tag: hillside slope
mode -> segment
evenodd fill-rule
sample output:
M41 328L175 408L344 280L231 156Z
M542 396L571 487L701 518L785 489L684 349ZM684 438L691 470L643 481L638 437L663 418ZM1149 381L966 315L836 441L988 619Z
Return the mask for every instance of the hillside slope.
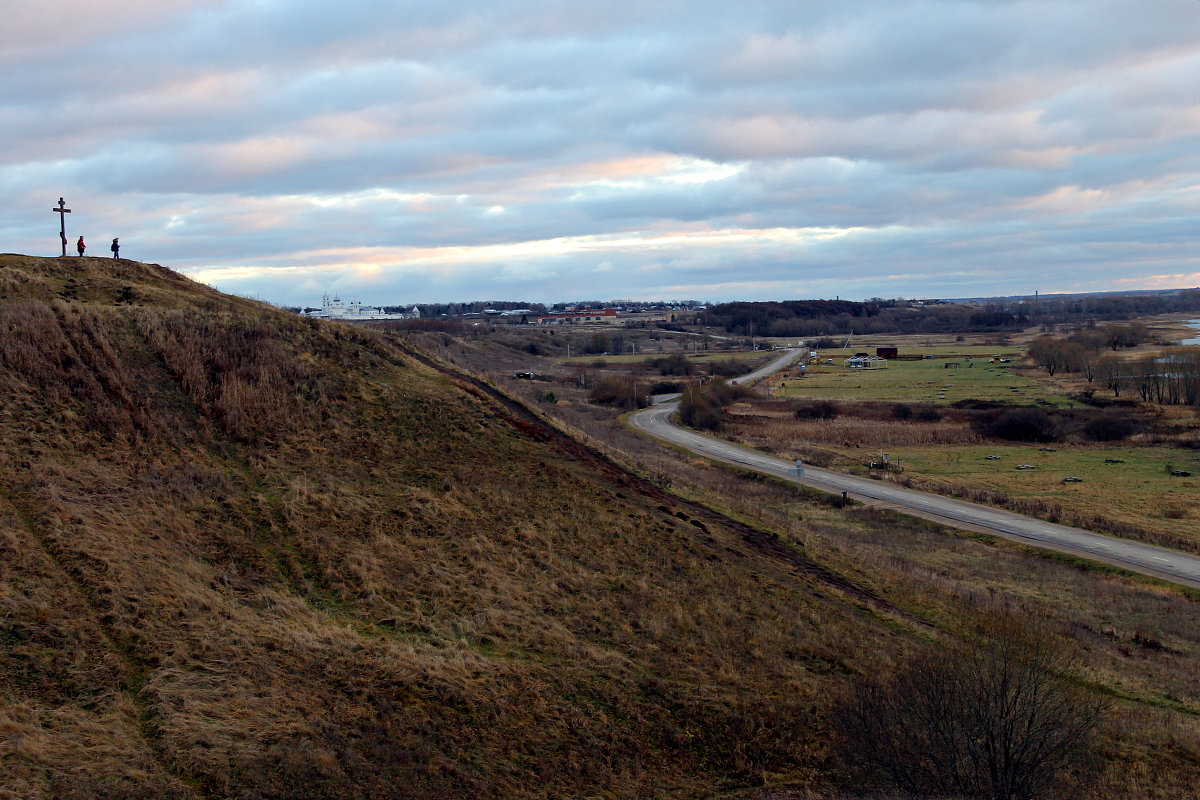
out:
M377 334L303 319L200 286L164 268L127 261L3 255L0 266L0 743L0 797L243 798L697 796L783 772L803 781L820 757L819 711L840 676L860 668L859 649L902 648L896 631L782 545L760 546L745 529L696 511L556 440L476 389L422 363Z

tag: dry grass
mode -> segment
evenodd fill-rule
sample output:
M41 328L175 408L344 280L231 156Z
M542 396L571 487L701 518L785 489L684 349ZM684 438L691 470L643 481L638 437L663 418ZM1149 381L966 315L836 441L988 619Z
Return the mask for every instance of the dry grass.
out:
M890 404L842 401L837 418L817 420L795 418L795 401L757 399L730 407L725 433L731 439L790 458L801 457L815 465L860 472L884 453L902 470L876 474L880 478L927 490L998 506L1045 519L1191 551L1200 551L1200 540L1191 507L1195 505L1195 479L1172 477L1166 468L1168 464L1200 474L1200 460L1195 451L1177 446L1196 431L1194 415L1174 411L1160 419L1155 415L1154 430L1117 445L1073 441L1046 446L992 441L981 435L970 423L968 412L944 408L940 420L895 419ZM1034 470L1015 470L1017 464L1034 464ZM1082 482L1063 482L1066 476L1080 477Z
M770 772L810 775L820 750L813 731L825 686L861 663L860 641L894 635L840 598L815 591L811 580L748 549L733 529L685 522L662 498L541 440L537 430L367 333L335 325L313 325L241 301L202 311L186 293L164 307L23 298L0 307L11 334L0 347L3 389L0 483L9 556L0 565L4 749L0 749L0 783L24 795L310 797L415 796L578 796L586 794L702 794Z
M796 405L789 402L750 401L727 409L734 430L754 431L754 436L764 441L779 442L788 447L808 445L828 446L843 449L914 447L973 444L980 443L982 438L963 417L951 417L930 421L910 418L901 420L893 417L890 407L848 402L839 403L840 414L832 419L797 419L795 412Z
M939 623L958 619L965 609L985 607L999 600L1027 604L1034 613L1047 613L1069 625L1080 643L1094 684L1120 700L1105 728L1107 766L1098 787L1080 796L1103 798L1189 797L1200 758L1200 691L1194 681L1195 664L1200 663L1200 606L1193 596L1108 572L1085 569L1078 563L996 541L955 535L934 525L864 508L843 511L815 503L772 481L751 480L723 469L687 462L678 466L675 485L692 484L709 498L719 498L731 508L763 519L785 535L801 541L810 555L875 588L896 603Z
M1180 743L1148 769L1108 771L1104 798L1181 788L1197 759L1191 717L1176 709L1200 707L1190 676L1198 641L1193 600L1116 577L1107 578L868 510L839 510L776 485L686 461L639 439L632 452L652 484L552 438L479 392L420 364L379 336L336 325L316 325L128 263L111 276L91 261L0 258L0 318L11 334L0 342L0 792L19 797L466 797L711 796L764 783L820 793L825 699L859 673L882 669L925 633L754 547L742 526L661 491L669 483L774 531L787 546L935 624L987 599L988 585L1075 620L1097 683L1127 696L1126 740L1110 737L1115 756L1148 759L1151 745L1176 734ZM628 440L566 392L559 407L594 443L615 453ZM448 339L439 343L448 359L487 358L486 344ZM118 302L124 285L150 301Z
M968 610L1001 601L1028 605L1032 613L1047 614L1069 626L1080 643L1093 685L1118 700L1103 732L1105 766L1098 785L1080 796L1109 800L1120 798L1195 797L1194 777L1200 767L1200 694L1193 675L1200 658L1200 606L1194 595L1005 542L955 534L932 524L860 507L841 510L828 501L771 480L712 465L612 426L614 416L569 400L547 409L659 482L719 504L737 516L756 519L804 548L805 553L938 624L950 624ZM750 796L831 797L809 785ZM838 624L825 626L821 635L835 642L846 632ZM898 651L889 648L877 652L882 669ZM522 381L511 382L512 391L536 391Z

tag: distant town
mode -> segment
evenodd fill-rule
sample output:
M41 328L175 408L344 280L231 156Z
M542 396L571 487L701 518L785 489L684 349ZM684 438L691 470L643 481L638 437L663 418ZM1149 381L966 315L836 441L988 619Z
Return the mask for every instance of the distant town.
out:
M709 305L700 301L645 302L626 300L602 302L594 301L555 304L551 305L502 301L376 307L365 305L358 299L346 302L336 295L332 297L327 293L322 297L322 306L292 309L308 317L345 321L439 319L453 318L485 320L507 324L552 326L563 325L617 324L633 321L693 322L696 314L706 309Z
M553 328L576 326L668 327L701 325L733 335L791 337L900 332L914 333L1006 331L1033 325L1078 324L1093 320L1124 320L1155 314L1200 311L1200 288L1155 291L1041 295L1018 297L960 299L894 299L874 298L864 301L825 299L761 302L739 301L715 304L697 300L663 301L609 300L546 304L515 301L492 301L378 306L366 306L359 298L347 302L325 293L321 306L290 309L305 316L350 322L380 320L433 324L449 320L469 326L483 324Z

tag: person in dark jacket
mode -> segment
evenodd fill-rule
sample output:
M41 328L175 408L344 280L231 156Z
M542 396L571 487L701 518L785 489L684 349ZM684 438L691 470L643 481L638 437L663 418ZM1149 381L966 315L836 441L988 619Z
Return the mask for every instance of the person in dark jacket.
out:
M119 257L119 238L114 238L110 247L113 254L113 258L115 259Z
M84 241L84 237L80 236L76 244L77 250L80 257L84 255L86 247Z

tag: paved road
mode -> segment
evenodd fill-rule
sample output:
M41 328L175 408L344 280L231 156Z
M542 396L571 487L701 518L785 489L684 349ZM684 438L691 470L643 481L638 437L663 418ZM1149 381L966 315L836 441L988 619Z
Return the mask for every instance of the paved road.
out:
M1200 589L1200 557L1168 549L1042 521L998 509L805 465L801 484L836 495L846 491L849 497L963 529L987 533L1031 545L1087 558ZM783 478L796 480L794 463L774 457L675 425L671 420L679 401L672 399L636 413L632 418L632 426L653 436L709 458ZM741 383L749 383L785 366L800 355L800 351L790 351L770 364L737 380Z

